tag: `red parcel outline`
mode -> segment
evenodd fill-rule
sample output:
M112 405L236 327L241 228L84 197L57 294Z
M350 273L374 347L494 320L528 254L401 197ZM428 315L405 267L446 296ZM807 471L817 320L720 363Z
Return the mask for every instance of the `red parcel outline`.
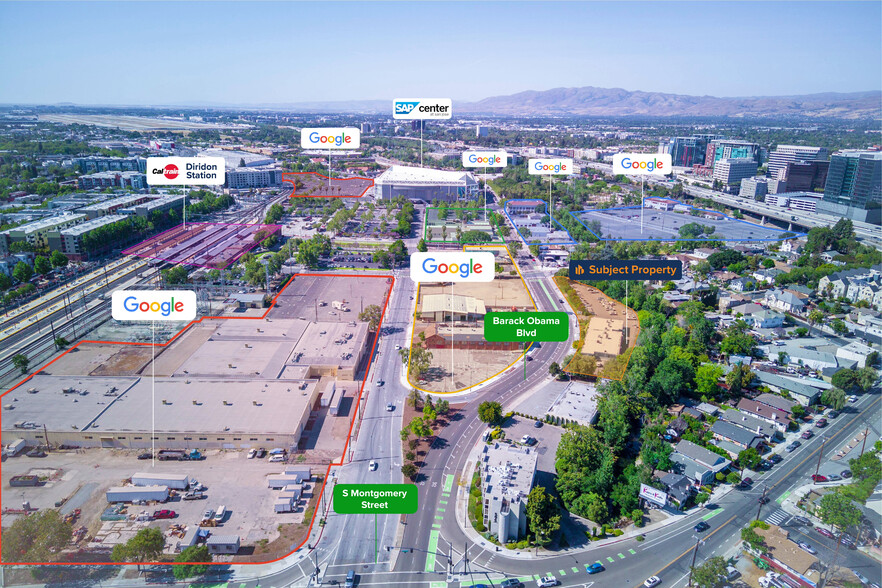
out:
M294 187L289 198L360 198L366 194L368 190L374 186L374 179L364 177L342 178L331 178L317 172L282 172L282 182L290 183ZM360 195L326 195L320 196L308 195L296 195L296 186L293 178L287 178L284 176L295 176L298 175L315 175L328 180L340 181L359 180L365 180L371 182Z
M166 347L193 325L205 319L244 320L262 320L275 306L277 299L296 277L339 277L381 279L392 280L384 302L380 320L369 357L374 357L385 314L395 281L394 275L327 274L313 273L292 274L291 280L276 294L266 312L257 317L227 317L207 316L194 320L189 323L164 343L157 343L156 347ZM291 551L275 559L263 562L90 562L10 562L0 561L1 566L24 565L38 566L53 565L72 566L97 565L263 565L285 559L302 548L310 538L314 523L319 513L317 508L313 514L305 539ZM152 346L152 343L109 341L83 340L74 345L56 358L42 366L2 395L0 398L29 381L35 375L83 343ZM331 467L343 465L351 438L353 428L359 411L354 409L347 436L339 461L333 461L328 465L317 500L320 502L329 480ZM370 361L359 389L356 405L361 402L371 366ZM2 491L0 491L0 508L2 508ZM2 530L0 530L0 544L2 544ZM2 425L2 413L0 413L0 425Z

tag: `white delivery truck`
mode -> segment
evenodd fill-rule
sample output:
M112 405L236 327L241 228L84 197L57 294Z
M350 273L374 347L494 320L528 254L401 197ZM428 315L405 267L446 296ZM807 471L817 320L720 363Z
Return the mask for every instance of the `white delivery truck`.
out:
M26 449L27 445L25 439L18 439L7 446L5 452L8 457L12 457L16 456Z
M346 302L344 301L333 301L332 304L333 308L342 312L348 312L349 310L346 306Z

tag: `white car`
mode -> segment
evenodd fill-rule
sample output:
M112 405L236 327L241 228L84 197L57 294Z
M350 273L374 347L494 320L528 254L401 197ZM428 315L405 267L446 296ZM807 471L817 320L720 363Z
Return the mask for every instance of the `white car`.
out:
M401 348L401 345L395 345L395 349L398 350L402 349Z
M660 578L656 576L652 576L646 579L644 583L644 587L648 588L652 588L659 585L661 582Z
M250 449L247 455L247 459L251 459L255 458L257 451L258 450L251 448L253 449Z
M853 403L857 402L858 399L856 395L849 395L847 399L849 403Z
M390 412L394 411L395 406L391 403L388 403L386 406L386 411Z
M371 460L369 463L369 469L370 471L374 471L377 469L378 465L376 461Z
M537 580L537 584L538 588L549 588L555 586L559 583L554 575L549 575L541 578Z

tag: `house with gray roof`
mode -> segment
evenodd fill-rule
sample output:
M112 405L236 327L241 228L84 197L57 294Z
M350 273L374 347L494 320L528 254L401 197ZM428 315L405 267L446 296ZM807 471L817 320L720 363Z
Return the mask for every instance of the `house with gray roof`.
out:
M693 493L693 488L688 477L675 473L667 473L658 480L663 485L667 492L669 501L681 508L685 507L686 502Z
M736 446L732 449L727 447L723 447L735 459L742 450L749 448L754 448L761 452L764 445L763 435L723 420L717 420L713 425L711 429L715 439L725 441Z
M764 437L765 440L770 441L775 439L779 432L775 426L767 422L752 415L733 409L728 409L721 412L719 419L733 424L748 430L755 432Z
M757 401L786 412L789 418L793 406L798 403L804 406L808 406L815 403L823 392L831 385L819 380L791 378L758 370L754 374L757 381L775 392L786 392L796 400L796 402L788 400L780 396L769 394L762 394L756 398Z
M761 402L770 406L784 411L790 414L793 412L793 407L800 403L795 401L789 400L781 396L767 393L763 393L755 398L756 401Z
M726 469L732 462L715 453L686 440L680 440L670 458L677 466L677 472L689 478L692 484L698 486L713 483L716 473Z
M773 289L766 292L764 298L765 303L771 308L783 312L789 312L797 314L804 314L806 307L805 302L793 293L777 289Z

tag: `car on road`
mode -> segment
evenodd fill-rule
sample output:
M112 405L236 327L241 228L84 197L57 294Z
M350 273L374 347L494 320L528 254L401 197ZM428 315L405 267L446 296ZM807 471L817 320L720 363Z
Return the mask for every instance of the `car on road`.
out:
M870 580L860 572L854 569L851 569L852 573L856 576L861 583L865 585L870 583Z
M537 582L537 588L549 588L555 586L559 583L557 579L554 575L550 575L540 578Z
M192 500L198 500L207 498L206 495L201 492L191 491L184 494L183 499L187 501Z
M504 579L500 584L500 588L520 588L521 584L520 580L514 579Z
M757 500L760 504L767 504L770 500L771 499L764 495L761 496L757 498Z
M586 566L586 572L589 574L596 574L604 571L605 569L601 563L597 562Z
M395 406L392 403L388 403L386 406L386 411L390 412L394 411Z
M702 521L695 525L694 530L697 532L702 532L710 528L709 524L704 521Z
M250 449L247 455L247 459L254 459L257 453L257 450L253 448L251 449Z
M797 440L795 440L790 444L784 449L788 452L791 452L801 446L801 442Z
M828 418L832 418L834 419L838 417L840 413L836 410L831 410L827 415Z
M808 519L804 517L800 516L795 516L793 520L799 524L807 526L813 526L813 523Z
M821 527L817 527L815 530L821 535L828 538L835 538L832 532L826 529Z
M176 517L176 513L177 512L165 509L154 511L153 515L152 515L154 519L172 519Z
M856 545L854 541L851 537L844 533L840 538L840 544L845 546L849 549L854 550L856 549Z
M808 430L804 432L803 432L801 436L801 438L806 440L810 439L813 435L813 431L812 430Z
M771 463L776 464L781 463L779 462L783 461L783 457L778 454L772 454L768 459Z
M852 477L852 473L850 470L846 469L841 472L841 477L845 479L848 479Z
M377 383L377 385L378 387L382 387L385 383L385 381L384 380L380 380Z
M752 478L748 477L744 477L742 480L742 482L748 485L751 485L753 482Z
M820 418L816 423L815 427L819 428L823 428L826 427L828 423L827 419L823 418Z
M821 483L829 481L827 476L816 474L810 476L814 483Z
M369 463L369 470L371 471L375 471L378 467L378 465L376 461L372 460Z
M796 543L800 548L807 552L811 554L816 554L817 552L810 544L800 541Z
M354 570L349 570L346 577L345 582L345 588L352 588L355 586L356 576Z
M401 345L395 345L395 349L398 350L402 349L401 348Z
M653 588L661 583L660 578L656 576L652 576L645 580L643 586L646 588Z
M151 459L153 458L153 454L148 452L149 453L142 453L138 455L137 459L140 460L146 460Z
M27 453L26 456L32 458L40 458L47 457L47 453L38 448L35 448Z

